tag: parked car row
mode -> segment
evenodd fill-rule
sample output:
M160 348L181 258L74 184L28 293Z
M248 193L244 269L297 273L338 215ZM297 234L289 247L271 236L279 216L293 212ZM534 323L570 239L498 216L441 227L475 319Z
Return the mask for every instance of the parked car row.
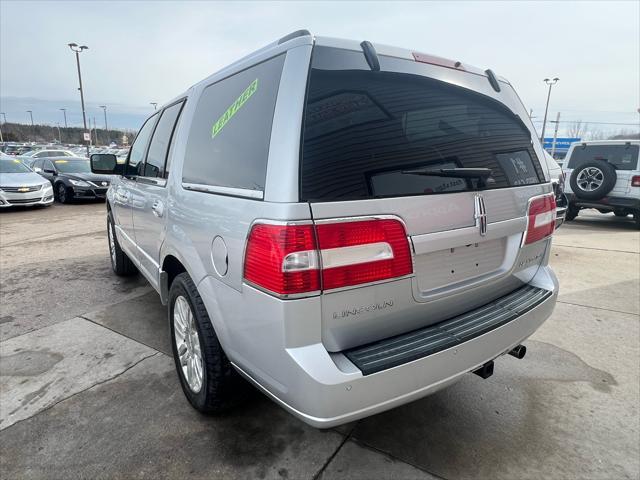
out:
M20 159L1 154L0 163L0 207L50 205L56 199L63 204L79 198L88 199L104 199L111 180L110 176L92 174L90 169L89 160L81 157L66 156L39 158L34 158L26 164Z

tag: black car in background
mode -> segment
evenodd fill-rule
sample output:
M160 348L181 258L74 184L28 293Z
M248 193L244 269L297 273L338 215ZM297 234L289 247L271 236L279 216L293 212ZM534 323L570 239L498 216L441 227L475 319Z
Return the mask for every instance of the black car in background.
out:
M55 198L62 203L67 203L76 198L99 199L105 199L111 180L111 176L95 174L91 172L89 160L78 157L55 157L38 159L32 163L32 169L52 182Z

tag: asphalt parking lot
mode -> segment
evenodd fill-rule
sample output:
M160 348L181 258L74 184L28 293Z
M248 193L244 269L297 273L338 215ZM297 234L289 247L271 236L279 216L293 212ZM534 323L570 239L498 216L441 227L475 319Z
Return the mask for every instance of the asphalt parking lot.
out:
M41 209L0 212L0 477L5 478L285 478L421 479L580 478L609 479L640 477L639 379L640 375L640 234L632 224L609 215L583 213L556 233L551 260L562 286L555 314L527 343L527 357L521 361L508 356L497 359L495 375L486 381L472 374L450 388L406 406L332 430L320 431L305 425L259 394L246 406L223 417L202 417L188 405L179 386L171 358L165 311L157 295L140 276L124 280L111 274L106 243L104 203L90 203Z

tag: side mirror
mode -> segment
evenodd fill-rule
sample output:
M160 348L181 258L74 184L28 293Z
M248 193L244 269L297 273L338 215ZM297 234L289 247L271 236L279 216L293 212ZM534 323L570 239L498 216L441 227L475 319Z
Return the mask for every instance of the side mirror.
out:
M56 171L52 169L45 168L44 171L44 173L47 173L55 175L56 173Z
M117 157L113 154L92 154L90 157L91 171L97 174L118 175L122 175L123 171L123 165L119 165L117 162Z

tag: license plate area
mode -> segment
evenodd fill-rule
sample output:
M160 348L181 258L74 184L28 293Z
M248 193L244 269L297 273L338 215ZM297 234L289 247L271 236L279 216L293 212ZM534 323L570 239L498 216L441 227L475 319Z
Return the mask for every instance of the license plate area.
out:
M478 242L417 255L415 259L415 269L418 288L422 294L427 294L431 291L471 280L471 279L499 271L504 262L507 243L507 237Z

